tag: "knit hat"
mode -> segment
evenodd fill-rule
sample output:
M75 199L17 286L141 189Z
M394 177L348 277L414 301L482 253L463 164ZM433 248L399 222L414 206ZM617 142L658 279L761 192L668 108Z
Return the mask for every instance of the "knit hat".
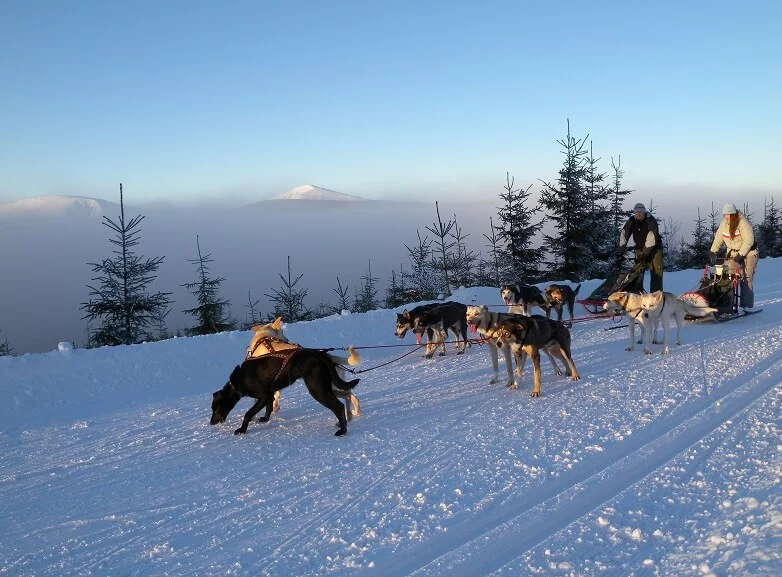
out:
M732 203L726 203L724 206L722 211L723 215L730 214L735 214L738 212L735 205Z
M646 212L645 204L641 203L636 203L633 209L633 212Z

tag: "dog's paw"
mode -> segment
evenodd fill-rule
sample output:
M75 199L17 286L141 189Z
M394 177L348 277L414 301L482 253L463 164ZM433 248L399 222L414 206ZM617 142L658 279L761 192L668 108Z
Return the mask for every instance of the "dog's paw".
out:
M534 391L529 395L534 398L538 398L540 397L540 393L539 391L537 392Z
M437 355L441 357L446 356L446 354L443 350L443 352L441 352Z
M633 345L625 348L626 351L633 351L634 349Z
M261 423L265 423L269 421L270 419L269 417L263 416L259 418L258 417L258 422Z
M517 383L514 381L512 381L508 383L507 382L506 387L511 390L516 390L518 387Z
M433 352L432 354L426 353L428 354L423 355L423 358L428 359L434 358L433 357Z
M649 349L645 349L644 352L645 355L652 355L652 351Z
M659 340L655 339L653 339L652 342L652 344L656 344L657 345L662 344Z
M661 352L662 355L668 355L669 353L669 349L666 345Z
M464 354L465 350L460 350L455 354L460 355Z
M562 376L562 370L558 368L557 368L555 372L556 375L558 376Z
M335 432L334 436L339 436L337 437L344 436L347 432L347 428L345 427L341 427Z
M576 381L580 380L580 375L576 374L570 377L574 381Z
M240 427L234 431L234 435L241 435L246 433L246 427Z

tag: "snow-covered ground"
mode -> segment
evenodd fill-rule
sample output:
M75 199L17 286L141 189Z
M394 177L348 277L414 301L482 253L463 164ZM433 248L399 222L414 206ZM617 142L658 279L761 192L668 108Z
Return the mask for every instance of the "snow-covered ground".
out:
M573 325L573 353L582 381L555 376L544 360L542 398L532 399L530 366L517 391L490 384L487 346L474 346L464 355L424 360L419 352L389 363L407 351L394 336L394 311L382 310L287 325L287 336L312 347L360 346L366 370L356 390L364 413L351 422L346 437L334 438L334 415L311 399L300 382L284 392L281 412L267 424L252 423L243 438L232 434L251 401L243 399L224 425L208 426L211 397L242 357L250 334L241 332L124 347L65 351L0 358L0 511L0 576L87 576L401 576L782 575L782 445L780 415L782 399L782 259L762 259L756 279L756 304L764 312L719 326L709 322L685 326L682 347L673 347L668 357L626 351L627 329L610 330L614 321L592 319ZM499 304L496 288L461 289L453 298L466 303ZM679 293L694 288L699 271L665 274L666 289ZM587 296L600 281L585 282L579 296Z

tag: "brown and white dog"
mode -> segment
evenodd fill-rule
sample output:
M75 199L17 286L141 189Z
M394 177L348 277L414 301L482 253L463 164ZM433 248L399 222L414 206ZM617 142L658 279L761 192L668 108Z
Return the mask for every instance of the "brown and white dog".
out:
M570 319L567 326L572 326L574 316L573 312L576 298L581 286L580 282L574 289L568 285L560 284L552 284L546 287L545 292L545 298L550 307L546 311L547 319L550 315L551 308L557 311L557 320L562 322L563 312L563 308L567 307Z
M282 324L282 317L277 317L274 322L250 327L254 333L246 351L245 360L257 358L270 354L288 350L300 348L298 343L290 343L283 333ZM360 415L360 403L358 398L350 392L333 386L334 393L339 397L350 401L347 410L349 420L354 415ZM359 365L360 359L353 349L349 347L350 357L344 357L327 353L337 367L340 378L345 379L344 371L338 366L347 364L351 366ZM274 392L273 409L274 414L279 411L281 394L279 389Z
M558 358L565 364L567 375L574 380L580 379L571 354L571 336L569 330L563 323L538 315L527 317L521 317L500 321L496 331L496 347L509 346L516 358L519 375L523 376L524 367L527 355L531 357L533 362L533 384L532 397L539 397L541 386L540 351L542 350L551 356ZM515 382L510 388L516 388Z

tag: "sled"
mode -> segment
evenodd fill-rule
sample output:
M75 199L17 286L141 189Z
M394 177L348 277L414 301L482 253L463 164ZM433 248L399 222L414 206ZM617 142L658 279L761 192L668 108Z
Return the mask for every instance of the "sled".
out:
M604 306L610 294L620 291L637 292L643 292L643 281L645 269L645 264L636 263L629 269L623 270L620 268L615 269L589 296L584 299L575 301L583 306L586 311L591 314L601 314L605 313Z
M746 287L746 280L743 267L731 259L722 259L721 263L713 265L706 265L697 289L680 295L679 299L689 303L696 307L712 307L718 310L711 315L698 319L688 316L687 320L697 320L710 319L717 322L724 322L762 311L758 309L748 312L739 311L742 290Z

